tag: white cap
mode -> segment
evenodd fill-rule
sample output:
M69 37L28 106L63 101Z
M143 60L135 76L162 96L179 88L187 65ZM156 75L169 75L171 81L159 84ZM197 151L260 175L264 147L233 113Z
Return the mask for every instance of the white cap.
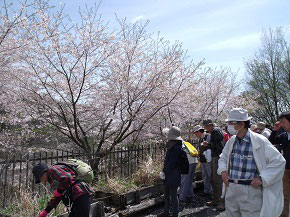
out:
M248 116L248 111L244 109L240 108L233 108L229 113L228 117L225 121L227 122L232 121L247 121L251 119L252 118Z

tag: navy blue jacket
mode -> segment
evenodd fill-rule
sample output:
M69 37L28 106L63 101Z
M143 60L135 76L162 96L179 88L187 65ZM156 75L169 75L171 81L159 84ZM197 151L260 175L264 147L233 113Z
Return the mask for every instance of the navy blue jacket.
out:
M283 155L286 161L285 169L290 169L290 140L288 140L288 136L287 132L284 132L278 135L278 132L274 131L272 131L271 136L270 134L269 141L273 144L281 144L281 147L283 151Z
M182 141L172 140L168 142L169 149L167 150L165 159L164 164L164 168L163 170L165 174L165 186L168 187L172 188L176 188L180 185L181 179L181 175L179 167L181 154L182 152Z

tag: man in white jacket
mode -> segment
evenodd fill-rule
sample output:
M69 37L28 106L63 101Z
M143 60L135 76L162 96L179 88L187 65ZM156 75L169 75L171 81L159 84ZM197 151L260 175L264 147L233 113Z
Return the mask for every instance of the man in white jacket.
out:
M222 174L223 186L223 192L222 197L225 197L225 204L226 212L228 217L277 217L281 214L283 207L283 195L282 178L284 173L285 163L285 159L265 137L249 130L250 124L250 118L246 109L234 108L230 112L226 121L228 125L228 130L230 134L234 135L226 144L220 156L219 163L218 174Z

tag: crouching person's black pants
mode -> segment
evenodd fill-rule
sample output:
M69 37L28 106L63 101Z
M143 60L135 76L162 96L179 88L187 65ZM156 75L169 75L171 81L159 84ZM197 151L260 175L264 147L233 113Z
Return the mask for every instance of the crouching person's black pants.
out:
M91 196L88 194L84 194L77 198L73 203L69 217L89 217L90 209L91 200Z

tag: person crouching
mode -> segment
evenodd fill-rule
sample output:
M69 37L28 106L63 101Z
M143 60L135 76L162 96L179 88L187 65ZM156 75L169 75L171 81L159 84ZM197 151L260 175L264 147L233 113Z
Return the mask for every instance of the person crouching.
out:
M35 178L35 182L36 184L40 183L44 184L49 183L54 191L53 196L49 202L45 210L40 213L38 217L46 217L52 209L57 207L61 200L68 206L69 206L71 202L71 211L68 217L89 217L91 198L93 192L90 186L86 183L75 179L76 174L73 170L68 167L64 165L55 165L50 168L45 163L39 163L33 167L32 172Z

